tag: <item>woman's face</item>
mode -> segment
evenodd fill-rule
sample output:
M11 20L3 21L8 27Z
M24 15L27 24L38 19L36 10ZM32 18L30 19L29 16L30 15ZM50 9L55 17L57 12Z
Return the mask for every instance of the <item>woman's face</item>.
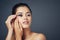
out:
M18 15L19 22L22 24L23 28L28 28L31 24L32 16L30 10L25 6L21 6L23 7L18 7L16 10L16 15Z

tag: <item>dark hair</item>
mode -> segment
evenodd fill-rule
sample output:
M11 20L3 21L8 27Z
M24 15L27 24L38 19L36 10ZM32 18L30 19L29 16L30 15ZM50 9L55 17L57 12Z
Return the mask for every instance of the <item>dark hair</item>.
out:
M16 9L19 7L25 6L30 10L31 14L32 12L29 6L25 3L19 3L15 5L12 9L12 14L15 14L16 13Z

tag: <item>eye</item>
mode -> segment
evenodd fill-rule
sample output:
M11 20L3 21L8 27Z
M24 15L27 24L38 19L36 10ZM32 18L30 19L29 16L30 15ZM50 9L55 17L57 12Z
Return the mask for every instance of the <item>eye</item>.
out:
M24 15L20 14L21 15L17 15L21 17Z
M23 17L22 12L18 12L18 16L22 17L22 15Z
M28 15L27 13L27 16L31 16L30 12Z

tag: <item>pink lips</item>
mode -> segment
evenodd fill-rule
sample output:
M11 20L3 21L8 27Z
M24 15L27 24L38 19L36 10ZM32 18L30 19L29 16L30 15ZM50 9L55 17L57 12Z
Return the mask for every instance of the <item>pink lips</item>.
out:
M29 21L24 21L23 24L29 24Z

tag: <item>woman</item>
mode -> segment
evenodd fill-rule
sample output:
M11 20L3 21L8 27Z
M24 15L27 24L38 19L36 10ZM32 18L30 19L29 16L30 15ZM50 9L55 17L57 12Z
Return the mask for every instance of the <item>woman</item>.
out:
M6 39L7 40L46 40L46 36L45 38L44 34L40 33L31 32L30 27L32 20L32 12L30 8L27 4L23 3L18 3L20 4L16 4L13 8L12 11L12 15L9 16L5 22L6 25L8 29L8 33Z

